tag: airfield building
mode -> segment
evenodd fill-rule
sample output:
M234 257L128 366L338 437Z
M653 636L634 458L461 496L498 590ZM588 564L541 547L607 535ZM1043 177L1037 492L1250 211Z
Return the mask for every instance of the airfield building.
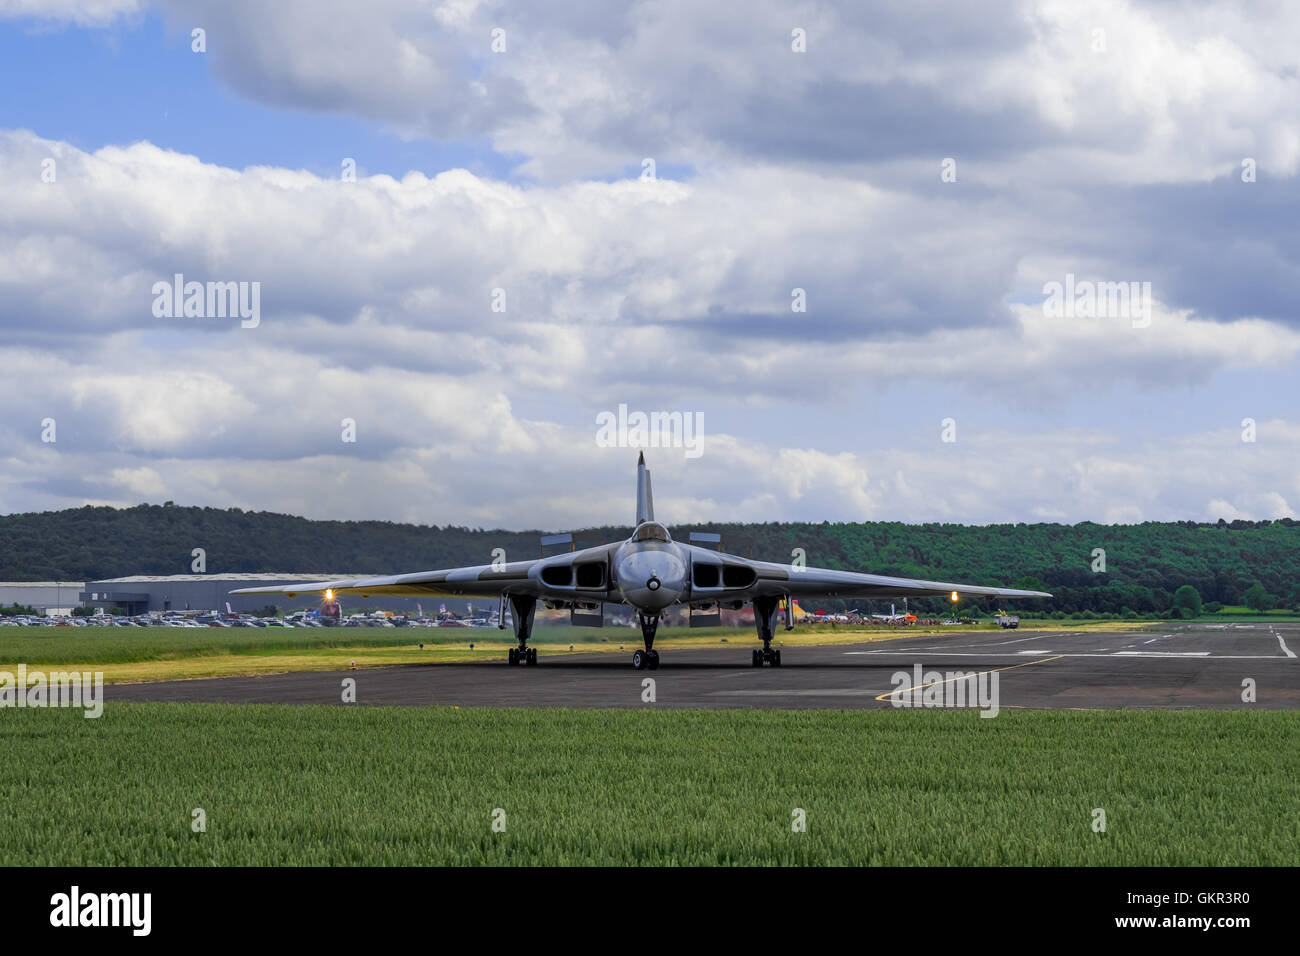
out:
M75 603L103 609L123 608L130 616L154 611L225 610L227 603L234 612L253 612L272 604L283 610L315 608L321 599L316 595L299 595L295 601L281 594L230 595L231 589L315 582L365 575L324 573L317 574L215 573L153 576L140 575L87 582L83 585L64 585L66 599L76 598ZM464 614L471 602L462 599L438 598L361 597L351 596L342 599L344 615L368 609L416 613L421 605L425 616L435 616L444 605L451 613ZM484 609L495 603L485 599L478 603Z
M78 597L84 585L80 582L0 582L0 606L10 607L14 604L24 607L31 607L50 614L67 613L78 604Z

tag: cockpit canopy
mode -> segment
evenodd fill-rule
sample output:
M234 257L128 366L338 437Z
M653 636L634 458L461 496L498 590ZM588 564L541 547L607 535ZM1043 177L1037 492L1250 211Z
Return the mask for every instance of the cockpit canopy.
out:
M647 521L639 525L635 530L630 540L634 542L640 542L653 541L667 543L671 542L671 538L665 526L657 522Z

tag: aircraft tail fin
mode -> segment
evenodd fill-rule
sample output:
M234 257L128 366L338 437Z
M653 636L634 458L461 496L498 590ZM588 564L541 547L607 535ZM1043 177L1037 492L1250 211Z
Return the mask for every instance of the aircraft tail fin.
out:
M644 452L639 454L638 467L636 525L643 522L654 520L651 481L650 471L645 467Z

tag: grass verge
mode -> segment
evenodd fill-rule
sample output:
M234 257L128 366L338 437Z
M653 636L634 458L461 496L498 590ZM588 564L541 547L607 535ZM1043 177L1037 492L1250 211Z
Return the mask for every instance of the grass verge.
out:
M0 711L0 803L7 811L0 837L0 865L593 864L749 864L1292 865L1300 855L1298 712L1006 712L994 720L952 711L600 711L115 703L96 721L69 710ZM193 810L205 812L207 831L192 832ZM806 813L807 832L791 830L796 808ZM1106 832L1093 832L1094 810L1106 811ZM497 807L505 812L506 832L490 828Z
M39 670L75 669L101 671L107 683L134 682L344 669L354 662L358 668L436 662L503 659L514 642L508 631L493 629L412 629L408 628L280 629L74 628L13 628L0 633L0 668L12 668L20 663ZM778 632L777 647L790 647L871 642L913 637L954 636L996 626L929 628L820 626ZM640 646L639 632L632 629L558 627L537 628L531 641L541 655L605 651L630 653ZM662 627L655 646L660 650L736 645L745 649L757 645L752 628L695 629ZM1111 622L1071 626L1072 631L1132 629L1135 625Z

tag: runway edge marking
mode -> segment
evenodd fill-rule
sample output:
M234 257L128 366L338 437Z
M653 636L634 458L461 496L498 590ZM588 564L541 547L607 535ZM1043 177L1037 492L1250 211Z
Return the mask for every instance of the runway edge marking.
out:
M920 690L957 680L970 680L973 675L966 675L962 677L955 677L904 688L899 688L876 697L877 701L885 701L889 698L902 693ZM1047 662L1060 659L1060 656L1038 659L976 673L974 677Z

